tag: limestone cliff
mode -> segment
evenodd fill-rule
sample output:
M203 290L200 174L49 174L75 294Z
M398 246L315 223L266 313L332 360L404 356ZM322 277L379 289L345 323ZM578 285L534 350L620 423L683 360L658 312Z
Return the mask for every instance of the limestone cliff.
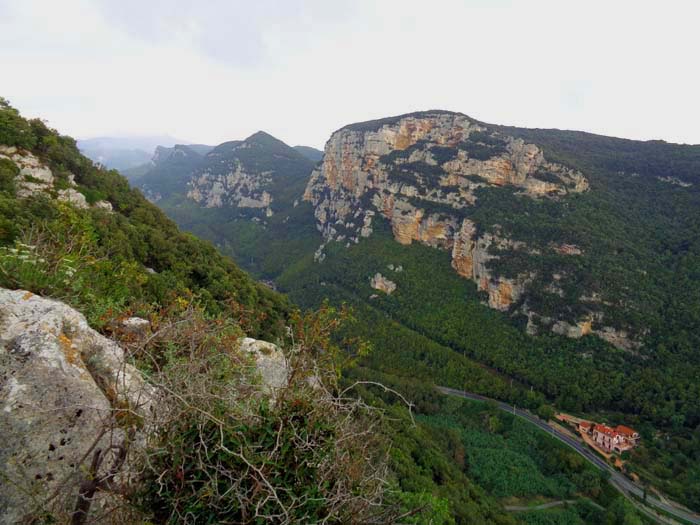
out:
M223 175L216 175L206 170L202 173L197 174L190 182L190 189L187 193L187 197L206 207L211 207L235 206L241 208L258 208L265 209L267 215L273 215L270 206L272 202L272 196L262 188L271 182L271 172L253 173L246 172L238 161L234 161L230 171Z
M371 234L373 219L377 213L389 220L395 240L403 244L416 242L452 251L453 266L462 277L474 280L480 290L487 292L489 305L505 311L520 298L528 275L508 279L490 274L488 261L494 257L488 251L493 244L518 248L519 244L492 234L477 235L476 224L462 216L476 201L475 189L490 186L508 186L530 198L559 198L568 194L586 191L589 185L583 174L547 160L538 146L490 130L485 126L461 114L437 111L432 111L346 127L333 134L327 144L321 166L314 171L303 196L314 205L318 227L326 240L347 238L354 242Z
M291 188L298 187L299 194L313 166L313 162L294 149L264 132L259 132L244 140L227 142L216 147L205 156L196 168L190 171L186 193L188 198L205 207L212 208L236 208L241 212L269 217L281 208L292 207L292 202L287 203Z
M512 311L517 304L525 312L527 285L537 276L530 271L508 276L495 274L492 265L503 253L521 251L537 256L538 250L505 235L497 224L486 229L470 218L479 198L479 190L498 187L510 188L519 198L565 200L568 196L588 191L589 185L586 175L563 165L549 161L540 147L497 131L462 114L442 111L429 111L347 126L334 133L326 144L323 160L313 172L305 190L304 199L312 203L317 225L324 238L324 245L333 240L358 243L361 238L371 236L377 216L388 220L395 241L406 245L416 242L451 252L453 269L461 276L474 282L479 290L485 292L489 306L502 311ZM578 337L594 331L620 347L598 316L595 321L598 329L594 330L591 319L578 319L574 325L549 320L547 328L564 335ZM581 256L581 249L573 244L550 245L547 249L563 256ZM316 260L323 261L323 245L317 254ZM531 316L531 326L543 319Z

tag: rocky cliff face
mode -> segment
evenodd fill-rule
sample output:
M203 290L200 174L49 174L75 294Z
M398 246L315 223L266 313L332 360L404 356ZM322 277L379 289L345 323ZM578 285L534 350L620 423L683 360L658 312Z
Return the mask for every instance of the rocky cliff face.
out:
M462 277L474 280L480 290L488 292L490 306L507 310L521 295L527 276L510 279L492 275L488 269L489 249L492 245L515 247L519 244L492 234L477 235L476 224L462 216L476 201L475 189L488 186L508 186L530 198L559 198L568 194L586 191L588 183L583 174L546 160L538 146L493 131L461 114L445 112L427 112L351 126L336 131L327 143L323 163L313 174L303 197L313 203L318 226L326 240L348 238L354 242L371 234L373 217L378 213L389 221L396 240L405 245L415 241L452 252L453 266Z
M231 171L224 175L216 175L206 170L193 178L189 184L191 188L187 193L187 197L208 208L228 206L243 208L257 208L264 209L267 215L271 216L273 212L270 206L272 202L272 196L262 188L271 182L271 172L251 173L246 172L239 161L232 161Z
M192 171L187 187L187 197L205 207L214 208L229 207L241 210L257 211L270 218L277 210L292 203L284 201L288 188L297 185L307 177L313 166L313 162L291 147L263 132L259 132L244 140L228 142L218 146L206 155L198 168Z
M416 242L451 252L453 269L461 276L474 281L478 289L486 293L489 306L502 311L511 310L522 301L528 284L536 276L529 272L507 277L495 274L491 267L499 252L522 250L535 255L536 250L503 234L497 226L485 231L469 217L479 197L477 189L493 187L510 188L522 198L564 200L570 195L587 191L590 185L584 174L548 160L540 147L490 129L462 114L439 111L430 111L348 126L334 133L327 144L322 164L313 172L303 197L312 203L318 228L326 243L333 240L355 243L373 233L373 222L380 216L389 222L395 241L405 244ZM573 330L556 324L552 330L572 336L591 332L590 321L582 320ZM574 256L582 253L575 245L552 246L557 253ZM316 260L323 260L323 254L319 253Z

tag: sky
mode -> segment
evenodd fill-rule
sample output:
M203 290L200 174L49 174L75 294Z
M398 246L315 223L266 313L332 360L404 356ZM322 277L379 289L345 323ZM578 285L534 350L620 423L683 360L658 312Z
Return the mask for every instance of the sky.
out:
M572 129L636 139L661 139L673 142L700 144L700 70L698 66L700 1L559 0L346 0L0 0L0 93L27 116L45 118L52 127L75 137L169 135L187 142L216 144L264 130L292 145L301 144L321 148L332 132L346 124L419 110L440 109L460 111L481 121L518 126Z

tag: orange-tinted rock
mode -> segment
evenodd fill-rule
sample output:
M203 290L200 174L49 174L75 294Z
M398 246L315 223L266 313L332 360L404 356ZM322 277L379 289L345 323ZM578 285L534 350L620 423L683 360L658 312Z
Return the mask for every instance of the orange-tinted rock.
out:
M464 220L460 230L455 236L452 253L452 267L456 270L458 274L468 279L472 279L474 275L473 261L473 253L475 246L474 236L475 232L474 224L468 220Z
M453 268L462 277L473 280L480 290L487 291L491 307L505 310L518 301L530 276L521 275L508 279L491 273L490 261L499 256L488 253L492 244L498 250L526 249L523 245L492 232L477 237L477 227L471 221L462 219L464 210L474 204L478 197L477 188L493 186L511 186L519 193L532 198L566 196L569 192L586 191L588 183L583 175L562 165L548 162L538 146L488 128L460 114L436 111L410 115L387 121L346 127L333 134L327 144L321 168L312 174L303 198L313 203L319 227L326 241L340 238L358 242L360 237L372 234L367 212L381 214L389 223L396 242L406 245L416 242L451 251ZM472 149L461 144L475 132L479 132L472 144L479 144L479 137L486 133L500 147L493 147L493 155L471 154ZM454 152L444 152L445 147L455 148ZM482 151L489 147L484 141Z

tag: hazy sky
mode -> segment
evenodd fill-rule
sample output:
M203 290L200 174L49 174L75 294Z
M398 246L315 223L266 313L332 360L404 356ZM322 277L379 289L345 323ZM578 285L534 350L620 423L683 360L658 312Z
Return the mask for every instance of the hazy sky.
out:
M659 138L676 142L700 143L700 29L700 1L646 1L368 0L196 0L0 0L0 93L27 115L44 117L54 127L73 136L168 134L189 141L213 144L246 136L262 128L288 143L322 147L332 131L348 123L424 109L438 108L460 111L483 121L532 127L558 127L640 139Z

